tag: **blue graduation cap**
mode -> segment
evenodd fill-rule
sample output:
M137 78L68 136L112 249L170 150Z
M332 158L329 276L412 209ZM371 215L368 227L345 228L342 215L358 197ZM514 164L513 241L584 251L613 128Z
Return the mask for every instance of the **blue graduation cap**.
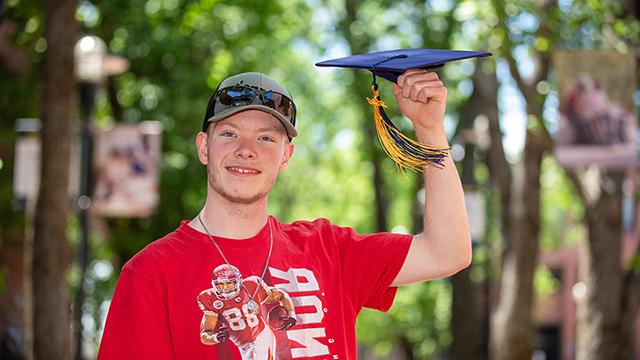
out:
M409 138L400 132L387 116L384 110L386 106L380 98L376 76L379 76L393 82L397 82L397 78L406 70L412 68L419 68L430 70L441 67L448 62L470 58L492 56L489 52L432 49L397 49L350 56L318 62L314 65L321 67L332 67L366 69L372 72L372 84L373 98L367 98L368 102L374 107L374 115L378 137L381 145L385 151L396 163L401 171L406 168L416 172L421 171L426 164L444 167L444 160L448 155L450 148L433 148Z

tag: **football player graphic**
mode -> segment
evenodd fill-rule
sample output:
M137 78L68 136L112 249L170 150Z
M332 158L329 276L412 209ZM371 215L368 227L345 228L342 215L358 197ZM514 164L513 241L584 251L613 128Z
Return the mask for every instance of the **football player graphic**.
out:
M214 268L212 280L212 288L202 291L198 296L198 304L204 314L200 325L200 335L202 343L209 345L214 345L229 340L237 346L243 359L249 360L276 359L276 339L272 330L281 331L287 330L296 324L296 319L293 303L287 293L274 287L267 286L261 278L253 275L243 280L239 270L232 265L224 264ZM261 304L270 304L277 305L269 311L267 319L262 315Z

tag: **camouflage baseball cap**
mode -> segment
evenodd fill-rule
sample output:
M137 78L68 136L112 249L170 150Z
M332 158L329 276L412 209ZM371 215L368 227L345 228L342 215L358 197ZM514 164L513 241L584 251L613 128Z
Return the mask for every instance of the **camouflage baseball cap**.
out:
M295 128L296 112L295 105L288 91L274 80L259 72L248 72L232 76L223 80L209 100L204 118L202 131L206 132L209 124L221 120L239 112L252 109L263 111L272 115L278 119L286 129L287 135L291 138L298 135Z

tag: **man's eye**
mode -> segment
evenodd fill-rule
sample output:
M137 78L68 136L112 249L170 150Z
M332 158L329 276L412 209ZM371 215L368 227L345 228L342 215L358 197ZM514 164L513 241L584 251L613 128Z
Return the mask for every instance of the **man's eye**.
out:
M232 137L235 135L231 132L229 131L225 131L221 133L220 132L220 136L227 137Z
M267 136L262 136L259 138L263 141L268 141L272 142L276 141L271 137Z

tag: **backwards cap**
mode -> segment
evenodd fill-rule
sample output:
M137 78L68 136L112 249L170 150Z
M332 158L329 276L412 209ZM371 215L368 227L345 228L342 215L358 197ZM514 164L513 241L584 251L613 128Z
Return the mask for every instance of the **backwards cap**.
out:
M229 77L222 81L212 95L209 100L205 114L203 124L202 131L206 131L209 124L213 122L219 121L239 112L252 109L263 111L268 113L274 116L283 124L289 137L294 137L298 135L295 126L295 114L292 122L276 110L267 106L254 102L250 104L228 107L216 106L216 95L218 90L233 86L244 86L263 90L276 92L286 96L293 102L292 98L288 91L276 81L261 73L257 72L246 72Z

